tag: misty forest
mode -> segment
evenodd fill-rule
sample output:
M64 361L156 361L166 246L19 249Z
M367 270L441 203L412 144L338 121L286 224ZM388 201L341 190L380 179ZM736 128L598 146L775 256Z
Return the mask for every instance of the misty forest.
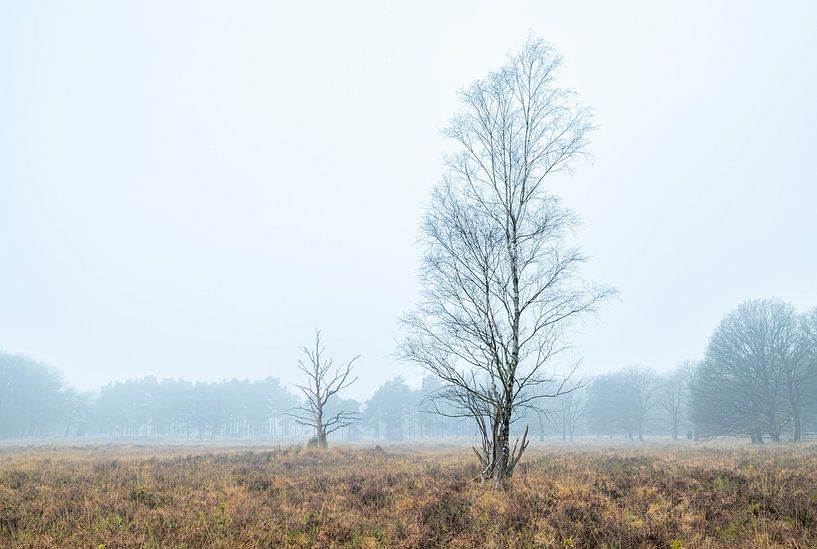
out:
M643 365L627 366L590 379L550 380L525 394L539 399L552 398L544 407L525 406L514 419L514 433L529 429L529 436L570 439L577 437L619 437L642 441L647 437L697 440L721 436L747 437L753 443L795 441L817 436L817 309L803 314L779 299L749 300L730 312L715 329L702 359L685 361L664 374ZM146 377L108 384L96 394L80 393L64 383L57 372L27 357L4 354L0 356L2 378L0 403L3 420L0 430L4 438L73 436L138 437L181 437L189 439L235 438L308 439L315 436L315 427L305 425L294 412L305 400L277 379L249 380L234 379L213 383ZM456 437L469 442L479 433L472 420L463 417L457 401L439 401L451 388L430 374L423 378L422 387L412 388L399 374L379 387L368 400L361 402L335 394L326 403L324 414L327 419L343 413L349 416L330 439L343 441L434 439Z
M685 322L709 335L670 360L646 361L631 341L604 340L611 353L582 354L587 341L605 330L612 310L634 298L646 323L658 323L670 300L645 311L637 285L605 277L583 245L583 234L594 227L567 188L583 185L582 173L594 162L594 145L608 126L581 94L581 78L565 78L566 58L556 43L532 33L491 68L461 87L441 134L437 180L426 182L422 208L414 212L414 240L382 244L380 250L411 247L416 263L410 306L389 311L396 330L390 343L358 321L385 281L372 282L360 296L349 286L350 307L318 313L288 352L255 358L270 367L262 376L241 361L258 350L242 351L217 368L178 365L136 332L133 345L153 354L141 370L117 368L114 354L92 375L39 356L38 347L8 349L0 351L0 546L18 547L672 547L815 547L817 540L817 302L791 296L785 283L753 287L733 279L739 296L720 310L717 323L686 315L642 336L645 349L662 329L665 344ZM275 234L313 269L304 303L321 303L321 284L367 276L377 254L351 256L352 271L296 245L303 231L293 228ZM245 262L249 275L216 286L223 296L202 303L198 310L224 305L258 274ZM297 305L277 309L280 325L256 328L270 337L303 323ZM787 235L803 254L814 256L815 218L801 219L807 231ZM254 244L215 236L211 252L233 258ZM333 246L344 249L342 218L320 229ZM203 353L231 338L229 328L196 341ZM329 212L295 197L289 207L320 218ZM227 217L236 203L226 193L216 200ZM219 319L223 327L252 309L251 305ZM47 321L42 332L14 341L47 341ZM345 189L360 201L373 200L370 192ZM143 323L163 323L161 305ZM170 270L185 260L172 259L155 271ZM174 349L195 341L173 336ZM293 261L281 258L275 269L286 271ZM291 284L276 291L293 294L303 290ZM765 266L767 249L751 250ZM683 281L690 293L701 281ZM197 286L193 276L176 287ZM252 131L236 123L236 134Z

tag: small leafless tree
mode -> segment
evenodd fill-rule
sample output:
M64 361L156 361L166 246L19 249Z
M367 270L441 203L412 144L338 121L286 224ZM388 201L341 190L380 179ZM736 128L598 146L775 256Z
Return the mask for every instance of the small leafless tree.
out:
M324 415L327 403L341 391L353 384L357 378L350 378L353 363L359 356L355 357L346 364L335 366L332 358L324 358L325 348L321 342L321 333L316 329L314 347L310 348L304 347L300 349L306 358L298 361L298 368L307 376L307 383L294 385L304 394L306 401L303 406L297 408L289 414L294 417L297 423L314 429L317 449L327 448L327 436L337 430L348 426L359 418L356 413L339 410L329 417Z
M645 432L653 418L653 412L658 403L657 395L658 389L658 378L652 369L634 365L619 371L597 376L589 387L587 393L587 403L583 409L590 428L598 434L605 432L611 436L615 431L622 432L630 440L634 440L637 435L639 441L643 441Z
M446 401L462 417L473 418L481 435L481 447L474 449L481 462L483 480L491 479L495 488L502 490L528 444L527 428L511 447L511 426L526 408L537 409L541 400L575 390L579 384L571 379L572 370L561 377L554 374L553 361L569 347L566 335L573 322L612 293L610 289L580 282L577 271L587 258L568 241L578 220L544 184L555 174L568 171L575 160L583 157L592 126L588 112L577 105L573 92L555 86L554 79L562 58L540 40L532 39L505 66L461 92L463 109L445 133L458 147L460 152L447 158L447 174L435 190L422 229L425 252L421 269L422 297L416 311L403 319L409 334L399 351L403 358L423 366L443 384L433 396ZM556 384L552 392L540 388Z
M622 390L621 397L624 402L625 415L627 420L629 438L633 437L633 431L637 434L638 440L643 442L645 429L652 413L658 404L658 377L652 369L635 365L625 368L621 373Z
M698 440L698 434L696 425L693 419L695 401L693 397L696 385L698 381L702 365L702 360L685 360L679 365L678 370L683 382L683 387L684 397L682 401L683 415L688 426L693 439Z
M663 409L666 414L670 424L671 433L673 440L677 440L679 436L680 425L683 417L687 391L686 392L685 365L682 364L673 371L662 377L658 391L658 399L659 407Z
M554 413L555 420L561 431L563 440L573 440L577 425L579 420L582 416L585 404L585 396L584 389L570 392L564 395L560 395L556 400L556 409Z

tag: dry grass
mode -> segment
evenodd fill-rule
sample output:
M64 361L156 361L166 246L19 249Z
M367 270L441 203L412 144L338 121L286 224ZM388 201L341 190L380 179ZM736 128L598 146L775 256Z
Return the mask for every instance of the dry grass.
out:
M8 547L383 547L817 547L817 446L756 448L692 445L530 448L508 493L496 493L472 480L476 463L466 448L408 450L343 448L320 453L297 450L209 450L205 448L155 448L120 446L0 449L0 545Z

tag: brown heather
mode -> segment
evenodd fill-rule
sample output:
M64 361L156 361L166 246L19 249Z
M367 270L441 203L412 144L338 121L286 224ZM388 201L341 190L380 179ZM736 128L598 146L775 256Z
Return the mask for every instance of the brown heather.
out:
M123 547L542 547L817 547L817 445L753 448L733 443L700 445L590 445L531 448L519 466L509 491L499 494L473 480L477 465L468 448L412 449L389 447L385 450L344 447L318 452L295 449L224 449L181 447L171 448L117 445L70 447L0 447L0 544L4 547L87 547L109 549Z

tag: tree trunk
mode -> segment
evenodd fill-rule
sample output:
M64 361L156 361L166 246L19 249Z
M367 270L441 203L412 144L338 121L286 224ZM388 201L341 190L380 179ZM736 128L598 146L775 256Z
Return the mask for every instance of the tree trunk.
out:
M493 451L494 455L493 464L493 486L495 490L504 490L506 479L509 475L508 471L509 457L509 430L510 418L506 414L502 414L502 420L495 438Z
M802 431L800 414L799 409L795 408L793 413L794 419L794 442L801 442L802 435Z
M319 449L323 449L327 446L325 437L326 437L323 425L322 418L322 406L319 404L317 408L316 419L316 447Z
M481 478L483 482L491 478L494 490L503 490L507 488L507 481L512 475L514 470L529 442L527 438L529 429L527 425L521 439L516 439L513 448L510 447L510 415L497 411L496 416L492 418L491 435L483 440L482 449L473 448L482 465Z

